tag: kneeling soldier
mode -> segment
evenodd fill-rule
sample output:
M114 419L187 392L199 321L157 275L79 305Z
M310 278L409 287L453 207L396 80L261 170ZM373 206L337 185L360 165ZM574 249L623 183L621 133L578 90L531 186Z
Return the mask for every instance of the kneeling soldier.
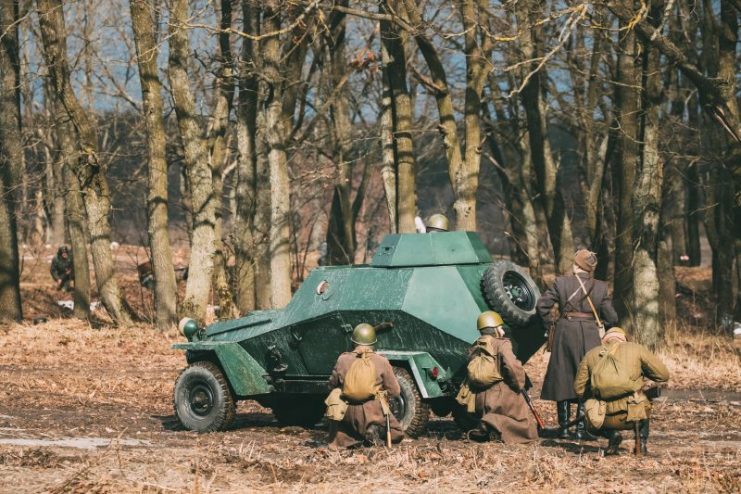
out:
M634 429L640 440L640 450L635 454L646 454L649 431L649 418L652 404L644 392L644 377L657 382L666 382L670 375L665 365L645 347L639 344L627 341L625 330L615 326L607 332L602 339L602 346L590 350L581 362L574 383L574 389L578 397L587 399L585 404L587 425L590 431L598 433L609 440L606 454L617 454L622 438L619 431Z
M327 415L330 421L329 447L351 447L362 443L366 445L381 445L386 437L392 442L397 443L404 439L400 424L390 411L387 399L400 395L400 386L393 372L391 363L384 357L373 352L373 346L376 342L375 328L369 324L363 323L356 326L350 340L356 345L353 351L341 354L329 379L330 394L326 401L328 406Z
M481 441L497 439L507 443L525 443L537 440L537 431L535 422L522 393L525 385L526 377L523 367L513 353L511 341L504 336L503 321L499 313L487 311L478 316L477 327L482 334L470 349L467 382L471 392L475 393L475 412L481 419L480 427L469 432L470 439Z

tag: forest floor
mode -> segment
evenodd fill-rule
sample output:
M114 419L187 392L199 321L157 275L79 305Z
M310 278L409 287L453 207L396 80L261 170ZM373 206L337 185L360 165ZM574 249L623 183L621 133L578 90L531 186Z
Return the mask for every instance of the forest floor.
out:
M108 327L98 310L93 325L52 315L56 300L65 297L34 271L27 271L23 293L36 294L26 306L28 319L45 316L48 322L0 326L0 492L107 492L334 492L347 487L379 492L739 492L741 484L741 350L733 339L683 327L669 331L669 344L661 353L673 376L662 397L654 403L649 457L637 458L627 452L633 435L626 433L621 456L602 457L605 440L586 442L546 439L529 446L472 443L462 437L450 418L434 418L425 437L405 441L392 449L365 449L337 452L326 449L324 425L311 429L278 426L269 411L252 402L240 403L237 422L229 432L200 435L179 429L172 411L172 385L185 362L181 353L169 347L183 338L173 332L161 334L145 326L117 329ZM680 273L693 295L680 305L683 317L702 321L707 308L699 294L708 281L700 270ZM525 367L535 384L531 394L538 397L548 355L540 351ZM556 425L553 403L533 400L549 425ZM129 272L123 279L133 285L136 277Z

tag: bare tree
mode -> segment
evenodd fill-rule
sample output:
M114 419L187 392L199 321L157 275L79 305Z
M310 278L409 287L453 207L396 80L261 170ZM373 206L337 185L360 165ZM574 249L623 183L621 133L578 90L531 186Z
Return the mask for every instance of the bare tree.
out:
M78 159L73 168L74 173L79 181L87 217L87 223L91 239L93 259L96 275L96 281L101 300L114 322L121 324L130 323L130 316L120 294L116 277L110 245L111 241L111 231L108 217L110 209L110 194L105 169L97 154L98 146L96 132L76 96L70 83L70 72L67 62L66 33L62 0L37 0L37 4L43 44L43 53L50 76L55 96L69 119L70 126L74 131Z
M21 296L19 282L19 259L16 217L17 188L20 183L23 159L22 152L20 97L20 71L18 41L18 27L19 13L17 0L1 0L0 5L0 90L0 321L22 320Z
M147 144L149 161L148 174L148 195L147 202L149 239L155 283L154 293L155 299L156 325L161 331L170 328L177 320L176 303L177 288L173 264L173 259L168 230L168 183L166 153L166 143L167 137L163 115L162 86L158 73L157 58L159 53L156 27L159 16L156 0L130 0L130 7L143 99L143 111L147 134Z

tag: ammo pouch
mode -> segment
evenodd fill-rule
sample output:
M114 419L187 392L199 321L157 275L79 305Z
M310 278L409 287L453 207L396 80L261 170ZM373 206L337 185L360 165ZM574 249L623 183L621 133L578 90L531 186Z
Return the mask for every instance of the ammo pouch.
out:
M651 404L646 395L641 392L636 392L627 398L627 411L626 422L635 422L649 418L649 413L651 409Z
M341 388L334 388L325 400L327 407L325 414L328 420L337 421L341 421L345 415L349 404L341 398L342 392Z
M464 382L461 387L455 399L458 404L465 407L469 413L475 413L475 407L476 393L472 392L467 382Z
M606 415L606 402L598 399L590 398L585 401L584 405L586 421L588 426L593 429L600 429L604 422Z

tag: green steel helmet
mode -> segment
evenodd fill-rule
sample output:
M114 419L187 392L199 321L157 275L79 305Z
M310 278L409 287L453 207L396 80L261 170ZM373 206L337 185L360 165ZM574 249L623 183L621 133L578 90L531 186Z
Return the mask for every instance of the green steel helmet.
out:
M500 314L494 311L485 311L480 314L477 320L477 329L480 331L486 328L495 328L503 325L504 323L502 318Z
M446 216L438 213L431 216L429 218L426 225L427 228L439 231L448 231L449 227L449 222Z
M352 334L351 341L357 345L365 345L367 346L374 345L377 341L375 328L371 325L367 323L362 323L357 325L354 329Z

